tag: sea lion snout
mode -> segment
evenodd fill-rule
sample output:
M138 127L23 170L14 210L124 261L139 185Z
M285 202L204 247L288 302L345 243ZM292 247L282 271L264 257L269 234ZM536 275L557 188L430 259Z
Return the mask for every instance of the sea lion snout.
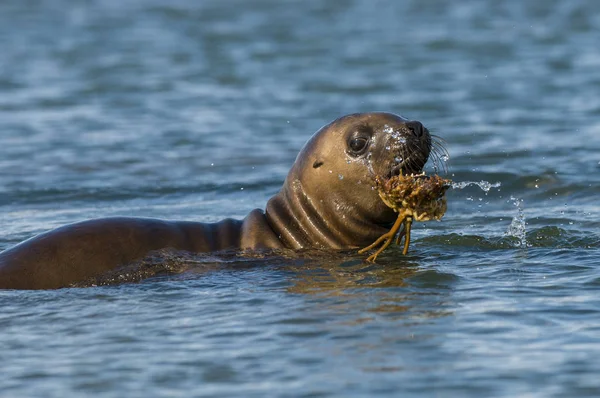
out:
M390 178L401 174L406 175L421 173L429 157L432 146L432 141L429 132L420 121L403 121L395 125L385 125L383 131L385 134L385 142L382 153L377 156L383 163L383 169L379 174L380 176Z
M426 131L426 130L422 123L418 121L410 121L406 123L406 127L412 132L415 137L420 138L421 138Z

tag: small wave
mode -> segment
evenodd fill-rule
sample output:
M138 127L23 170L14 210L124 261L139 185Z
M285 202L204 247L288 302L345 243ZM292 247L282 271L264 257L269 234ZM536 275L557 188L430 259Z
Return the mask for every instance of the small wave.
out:
M555 226L546 226L533 230L527 234L528 247L539 247L564 248L568 249L572 248L591 249L600 247L600 235L581 232L574 232Z
M600 236L596 234L569 231L556 226L544 226L546 227L537 228L525 233L524 238L507 234L503 236L492 236L488 237L479 235L466 235L455 233L425 237L420 239L415 243L419 244L423 243L428 246L439 245L449 247L466 248L484 250L502 250L520 248L545 248L568 249L597 249L600 245ZM528 243L523 247L523 239Z
M81 202L88 203L107 202L142 199L149 199L170 196L174 197L207 195L216 194L232 194L239 195L239 191L250 192L276 191L280 185L280 181L273 179L264 179L264 180L245 182L228 182L222 183L204 182L189 184L166 184L157 186L109 187L65 187L47 188L15 189L3 191L0 188L0 204L23 205L54 202Z
M451 234L447 234L431 236L420 239L418 242L426 243L428 246L435 245L440 245L461 248L465 247L489 250L510 249L515 247L515 238L506 236L498 237L488 237L477 235L471 235L452 233Z

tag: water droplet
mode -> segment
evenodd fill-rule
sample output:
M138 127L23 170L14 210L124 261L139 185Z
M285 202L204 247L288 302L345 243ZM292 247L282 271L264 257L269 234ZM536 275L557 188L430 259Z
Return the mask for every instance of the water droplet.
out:
M513 218L509 227L506 233L506 235L515 237L519 239L519 247L524 248L529 247L526 238L526 222L523 210L523 200L511 196L510 199L517 208L517 215Z
M501 184L500 182L493 183L493 184L483 180L479 182L470 181L464 182L453 182L452 184L452 188L455 189L463 189L468 186L475 185L482 189L486 193L490 191L491 188L498 188L502 185Z
M396 163L401 163L403 160L403 158L401 157L395 157L394 159Z

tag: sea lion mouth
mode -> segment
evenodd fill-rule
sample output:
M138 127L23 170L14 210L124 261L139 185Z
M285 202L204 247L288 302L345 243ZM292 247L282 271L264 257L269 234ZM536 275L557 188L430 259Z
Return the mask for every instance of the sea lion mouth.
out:
M409 156L404 160L399 163L395 163L385 177L389 179L395 176L406 175L414 175L421 174L425 165L427 158L421 160L421 156Z
M432 139L428 129L419 122L412 121L398 129L392 131L385 145L386 150L389 151L386 156L388 163L387 171L380 174L380 177L389 179L395 176L421 174L425 165L427 162L432 151Z
M430 134L428 129L423 127L422 134L418 137L411 135L405 135L398 139L391 143L388 147L394 148L395 157L389 162L388 172L379 175L388 179L400 175L415 175L422 174L426 164L430 160L432 160L432 166L435 173L440 169L447 171L446 163L449 158L449 154L445 147L444 142L440 137Z

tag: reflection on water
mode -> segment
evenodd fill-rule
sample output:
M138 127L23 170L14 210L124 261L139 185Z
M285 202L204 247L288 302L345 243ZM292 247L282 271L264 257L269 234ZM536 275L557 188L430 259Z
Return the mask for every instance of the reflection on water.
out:
M443 286L447 281L444 274L440 274L435 271L423 271L417 261L405 259L396 253L394 257L386 256L376 264L368 263L356 256L343 259L331 257L311 260L300 265L286 265L286 269L291 272L290 285L286 290L291 293L312 295L321 298L336 298L336 310L343 311L361 309L366 314L371 313L386 314L393 319L433 318L450 315L451 312L441 308L437 310L423 307L423 300L429 303L433 296L442 301L445 293ZM415 284L419 284L423 287L424 282L430 284L431 290L425 292L413 289ZM374 319L367 316L362 316L348 322L355 323L364 323Z
M290 292L297 293L331 295L339 296L356 294L360 289L373 288L393 288L406 286L405 279L413 275L418 270L418 265L413 263L407 263L397 267L367 263L363 260L348 260L340 262L340 258L328 260L314 261L315 264L305 264L287 267L294 272L293 287L288 288Z
M394 249L390 249L391 254L385 256L376 264L366 262L363 256L348 252L335 252L315 250L294 251L290 250L272 250L243 253L233 252L205 253L195 253L167 250L156 251L139 261L104 275L73 285L75 287L107 286L120 284L171 280L178 281L201 279L212 273L249 270L275 270L284 272L287 282L286 292L293 294L311 295L323 299L337 297L336 310L341 311L347 310L358 303L367 312L392 314L399 318L405 317L408 312L412 318L419 311L412 306L422 295L437 295L447 289L448 275L432 270L424 271L419 265L418 259L398 255ZM449 315L449 311L443 310L438 311L429 309L418 314L418 318L437 317ZM421 292L413 288L415 284L433 289L426 292ZM354 322L365 322L368 318L359 317Z

